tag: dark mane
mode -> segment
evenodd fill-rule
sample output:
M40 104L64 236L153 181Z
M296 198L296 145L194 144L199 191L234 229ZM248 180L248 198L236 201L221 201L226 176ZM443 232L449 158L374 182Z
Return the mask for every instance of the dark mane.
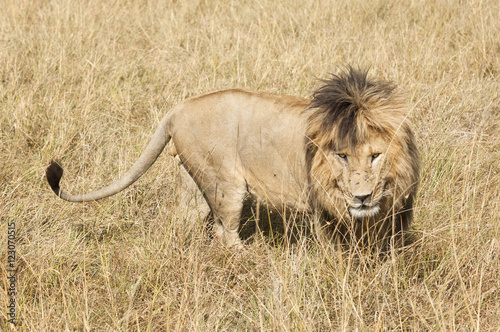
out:
M330 79L321 81L325 84L314 92L309 108L315 110L311 115L309 120L317 123L320 122L323 133L332 132L333 128L337 129L334 145L338 148L340 145L353 147L359 142L362 133L359 132L358 119L362 114L366 116L362 111L368 111L379 106L385 106L390 103L395 87L393 83L385 81L379 81L369 80L367 76L369 70L354 69L352 66L337 75L333 74Z
M408 110L406 106L405 96L396 89L396 85L388 81L381 81L367 78L367 70L349 68L323 82L323 86L314 92L312 100L304 112L307 119L305 140L306 148L305 160L310 191L309 198L311 206L323 215L323 219L327 221L323 226L335 225L334 232L340 231L342 236L352 231L356 239L358 230L364 235L377 228L375 237L382 237L404 231L409 227L412 217L413 200L416 192L419 176L419 158L414 136L407 120ZM387 144L381 168L373 175L382 176L385 181L383 186L389 200L380 212L386 215L373 224L355 223L353 227L343 221L353 217L348 210L345 195L349 195L349 184L345 184L344 171L350 176L349 171L342 168L338 157L348 160L362 157L366 147L379 139Z

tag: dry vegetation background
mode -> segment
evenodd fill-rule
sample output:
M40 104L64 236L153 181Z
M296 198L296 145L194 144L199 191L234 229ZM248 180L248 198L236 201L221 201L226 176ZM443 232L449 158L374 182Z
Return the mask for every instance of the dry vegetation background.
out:
M341 0L332 2L311 0L277 1L166 1L0 0L0 255L2 272L0 286L0 330L8 328L5 306L8 300L6 289L7 222L15 222L17 233L18 290L17 299L18 330L170 330L199 331L454 330L499 331L500 314L500 133L500 3L496 0L473 1L431 0L395 1L375 0L361 1ZM353 252L341 252L311 244L311 238L303 234L293 246L276 232L252 235L244 251L225 250L211 241L202 223L183 219L183 211L176 205L175 164L166 153L139 182L117 196L91 204L71 204L56 198L45 182L44 170L51 158L60 158L66 171L62 186L74 194L95 189L121 175L140 154L161 116L181 100L204 92L236 86L307 97L319 84L316 78L324 78L348 64L370 67L372 76L394 80L406 91L422 154L422 179L415 212L413 232L417 240L404 251L380 262Z

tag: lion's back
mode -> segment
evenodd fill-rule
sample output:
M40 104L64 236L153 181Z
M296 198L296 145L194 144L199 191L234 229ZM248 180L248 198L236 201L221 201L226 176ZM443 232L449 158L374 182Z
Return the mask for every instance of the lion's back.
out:
M189 170L198 183L204 182L204 178L221 180L235 177L246 182L250 191L258 196L265 196L277 203L297 200L304 190L307 179L305 172L305 144L304 140L305 122L303 111L309 103L307 99L236 89L232 89L207 94L187 100L173 111L170 130L174 144L182 162Z

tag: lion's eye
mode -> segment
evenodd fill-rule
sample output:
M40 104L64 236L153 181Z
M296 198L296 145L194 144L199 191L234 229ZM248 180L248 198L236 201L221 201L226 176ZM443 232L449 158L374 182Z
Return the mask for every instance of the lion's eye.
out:
M375 159L380 156L380 153L373 153L372 155L372 159Z
M343 153L339 153L336 155L343 159L346 159L347 157L347 155Z

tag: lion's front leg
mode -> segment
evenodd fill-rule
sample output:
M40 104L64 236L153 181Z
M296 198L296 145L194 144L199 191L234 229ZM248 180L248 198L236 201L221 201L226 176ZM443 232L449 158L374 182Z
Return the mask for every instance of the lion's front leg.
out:
M326 225L324 220L322 217L322 213L316 210L314 210L312 216L311 215L312 221L312 227L314 230L314 232L317 242L324 246L327 245Z
M322 246L331 246L333 245L338 247L345 239L345 235L342 235L343 227L341 222L335 219L330 216L324 212L315 210L311 216L313 225L311 226L313 227L316 239Z

